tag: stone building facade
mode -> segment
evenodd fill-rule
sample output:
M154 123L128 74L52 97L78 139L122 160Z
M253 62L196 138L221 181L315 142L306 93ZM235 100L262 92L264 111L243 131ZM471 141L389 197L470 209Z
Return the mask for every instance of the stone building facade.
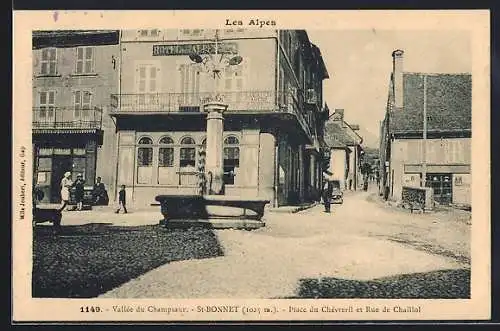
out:
M321 185L321 150L322 128L327 116L324 111L322 95L322 81L329 77L319 49L309 41L307 34L304 30L254 30L238 29L218 31L217 51L242 56L241 64L226 67L215 80L202 64L195 64L189 56L198 53L215 54L214 36L216 31L211 29L167 30L127 30L121 32L120 47L120 92L111 96L112 116L117 123L118 149L114 162L117 174L115 186L126 185L129 199L136 205L152 204L157 194L194 194L198 193L197 170L200 159L199 152L206 143L206 115L202 105L217 91L229 108L224 113L224 178L226 195L261 197L271 200L274 206L293 204L316 198Z
M75 179L77 174L82 174L87 186L92 186L97 176L101 176L108 189L113 190L115 172L110 165L109 159L115 154L115 126L108 113L109 95L117 92L118 84L119 32L104 30L80 31L34 31L32 36L33 44L33 83L32 96L33 100L32 123L34 184L44 192L43 202L59 203L60 199L60 182L65 172L70 171Z
M380 194L391 200L401 201L402 186L425 186L433 188L434 199L437 203L470 206L471 198L471 124L472 78L470 73L421 73L403 72L403 50L395 50L393 54L393 72L391 76L386 116L381 124L380 169L381 180ZM424 140L424 110L427 118Z

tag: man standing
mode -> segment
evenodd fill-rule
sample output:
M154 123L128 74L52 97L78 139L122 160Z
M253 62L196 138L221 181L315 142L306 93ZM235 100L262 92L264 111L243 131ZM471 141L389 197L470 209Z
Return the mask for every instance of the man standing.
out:
M331 201L333 190L333 186L331 180L331 178L332 174L328 172L324 172L323 174L324 182L322 192L322 197L325 210L326 213L330 213L331 209Z
M118 214L120 210L121 209L123 208L124 213L127 213L126 204L126 196L125 185L121 185L121 188L119 192L119 204L118 209L114 212Z

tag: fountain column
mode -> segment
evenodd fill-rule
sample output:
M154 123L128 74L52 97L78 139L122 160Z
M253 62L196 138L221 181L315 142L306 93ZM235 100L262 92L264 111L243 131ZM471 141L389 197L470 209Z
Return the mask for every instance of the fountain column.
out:
M204 111L207 112L207 127L206 150L205 172L208 194L223 194L223 136L224 122L223 114L229 105L217 102L211 102L204 105Z

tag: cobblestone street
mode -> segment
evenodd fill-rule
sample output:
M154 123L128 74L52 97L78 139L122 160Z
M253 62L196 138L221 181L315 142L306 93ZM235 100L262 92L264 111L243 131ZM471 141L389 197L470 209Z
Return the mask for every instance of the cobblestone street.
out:
M224 251L224 256L208 259L173 262L155 269L105 294L101 297L134 298L284 298L307 297L452 298L469 297L470 240L470 221L467 213L449 211L417 214L395 208L380 201L375 190L366 191L346 192L343 205L333 205L331 214L324 213L321 205L294 214L270 213L266 214L266 227L253 231L217 230L216 233Z

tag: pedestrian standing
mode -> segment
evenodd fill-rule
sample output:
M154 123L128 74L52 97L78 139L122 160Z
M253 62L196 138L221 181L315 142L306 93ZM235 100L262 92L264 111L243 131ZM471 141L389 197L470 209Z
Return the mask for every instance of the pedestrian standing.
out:
M333 190L333 186L331 181L330 180L326 180L323 187L322 194L323 203L325 208L325 212L328 213L330 213L331 209L331 201Z
M106 191L104 183L101 182L101 177L97 177L96 182L94 185L92 193L93 197L93 201L94 205L107 205L108 203L108 198L107 191Z
M63 177L60 184L61 188L60 194L61 196L61 202L62 204L60 210L62 211L68 205L69 201L70 190L73 186L74 185L72 180L71 179L71 174L70 172L66 172Z
M79 174L74 184L75 190L75 197L76 203L77 205L76 210L80 211L83 209L84 189L84 184L83 175Z
M123 208L124 213L127 213L126 204L126 196L125 185L121 185L121 188L119 192L119 205L116 211L114 212L118 214L121 209Z
M367 191L368 187L368 177L365 175L364 179L363 188L364 191Z

